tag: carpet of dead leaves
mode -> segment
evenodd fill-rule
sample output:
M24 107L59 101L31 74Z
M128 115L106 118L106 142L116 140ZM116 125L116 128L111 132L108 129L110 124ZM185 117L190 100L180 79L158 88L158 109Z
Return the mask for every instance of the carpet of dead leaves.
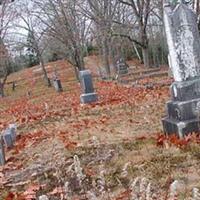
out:
M92 199L87 194L92 191L100 199L101 193L96 186L103 167L105 182L103 199L122 200L131 199L130 184L137 177L144 177L151 181L155 199L167 199L170 183L178 179L183 185L178 199L186 199L190 197L192 187L200 187L199 150L200 137L193 134L181 140L173 136L169 138L163 135L162 130L161 120L165 113L165 104L169 99L169 84L173 81L167 77L141 80L139 84L144 86L149 83L153 83L162 81L162 85L155 85L150 88L146 87L134 87L130 85L122 85L112 81L100 81L95 79L94 83L99 98L98 102L88 105L80 105L80 85L75 79L72 68L64 61L59 61L48 65L60 67L59 72L64 89L63 93L56 93L53 88L47 88L43 83L41 76L34 73L34 68L9 76L9 81L18 80L16 91L12 92L10 84L6 86L7 97L0 99L0 130L4 129L11 123L16 123L18 128L17 141L13 149L6 149L6 165L0 168L0 199L9 200L20 199L27 200L36 199L41 195L46 195L51 199ZM78 187L76 181L69 171L75 155L79 157L85 178L83 182L84 191ZM66 182L70 183L70 195L66 197L64 187Z

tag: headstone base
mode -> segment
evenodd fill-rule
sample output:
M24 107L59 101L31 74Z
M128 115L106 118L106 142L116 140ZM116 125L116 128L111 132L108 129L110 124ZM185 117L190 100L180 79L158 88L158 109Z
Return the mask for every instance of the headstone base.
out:
M164 132L169 135L172 134L177 134L177 136L182 137L190 133L195 132L199 132L200 128L200 79L198 78L197 78L192 80L179 82L174 82L171 87L170 90L171 90L172 100L168 102L166 107L167 111L167 116L166 118L162 120L163 124Z
M86 94L82 94L80 97L80 100L82 104L90 103L95 102L96 102L98 98L97 99L97 94L95 93L90 93Z
M200 78L196 78L196 79L185 81L178 82L174 82L171 86L171 90L172 100L175 101L186 101L188 100L200 98Z
M120 75L124 75L128 74L129 70L128 72L128 69L122 69L117 73Z
M166 118L162 120L163 125L164 129L164 133L168 135L176 134L178 137L182 138L186 135L193 132L198 132L199 130L199 120L197 119L182 121L177 121L173 119Z
M198 109L200 103L200 99L192 99L194 100L182 101L171 101L167 103L167 109L168 117L171 118L176 119L182 121L190 119L193 119L197 117L198 115L199 110Z

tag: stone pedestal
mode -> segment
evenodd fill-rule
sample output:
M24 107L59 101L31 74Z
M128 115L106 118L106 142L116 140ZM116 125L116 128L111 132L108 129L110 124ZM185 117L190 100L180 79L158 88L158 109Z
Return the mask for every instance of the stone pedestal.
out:
M53 84L56 91L58 92L62 92L63 91L61 83L62 82L58 79L54 80L53 79Z
M94 102L98 100L97 95L94 91L93 82L92 83L92 78L90 70L83 70L85 71L80 71L79 75L82 92L82 96L81 94L80 99L81 103L86 104L86 103L90 103Z
M97 99L97 94L95 93L90 93L86 94L82 94L80 97L81 103L83 104L87 103L91 103L97 101L98 97Z
M198 132L200 129L200 78L189 81L177 82L173 83L170 89L172 98L167 104L166 108L167 112L167 117L161 122L163 122L164 132L167 134L176 134L180 137L184 137L182 136L189 134L187 133Z

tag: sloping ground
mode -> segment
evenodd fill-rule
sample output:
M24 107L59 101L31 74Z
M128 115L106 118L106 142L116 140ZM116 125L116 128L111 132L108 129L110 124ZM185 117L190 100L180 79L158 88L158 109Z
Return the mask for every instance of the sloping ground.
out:
M190 136L184 140L179 140L175 137L167 138L162 135L161 119L165 112L165 104L169 97L169 84L171 80L166 77L150 78L138 81L143 87L124 86L113 82L106 82L96 81L95 85L99 98L99 102L89 105L79 105L80 85L75 80L73 72L69 70L70 65L61 62L48 65L66 66L59 73L61 74L64 93L56 93L53 88L45 87L41 79L36 79L30 69L23 72L28 74L24 82L18 84L16 91L11 94L10 87L6 93L13 95L0 100L0 127L2 131L10 123L18 123L18 133L16 145L13 149L6 149L6 155L7 163L4 167L0 167L0 199L35 199L42 195L46 195L51 199L90 199L115 200L142 199L170 199L170 191L178 192L178 199L190 199L192 188L199 187L200 174L199 167L199 138L195 136ZM26 95L27 90L31 90L31 96ZM153 83L152 87L145 87L145 85ZM13 79L23 75L18 75L9 78ZM162 85L156 84L162 81Z

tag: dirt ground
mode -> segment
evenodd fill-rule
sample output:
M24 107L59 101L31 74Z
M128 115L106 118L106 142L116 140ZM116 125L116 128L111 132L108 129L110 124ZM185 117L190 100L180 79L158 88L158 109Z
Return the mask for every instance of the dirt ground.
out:
M131 85L122 85L114 81L94 81L99 100L95 103L90 105L80 105L80 85L75 79L72 67L65 60L54 63L48 63L53 68L58 67L64 91L60 93L56 93L53 88L46 88L40 75L34 73L35 68L26 70L9 77L9 81L18 80L16 90L11 92L11 85L6 86L6 97L0 100L0 129L3 130L9 123L16 123L18 127L17 132L17 141L13 149L6 149L7 164L0 168L0 199L37 199L42 195L47 195L49 199L100 199L104 200L153 199L172 199L173 184L177 183L173 199L191 199L193 190L200 188L199 149L199 138L195 135L188 136L184 141L176 138L168 138L163 135L161 120L165 113L165 105L169 98L169 84L171 80L167 77L149 79L141 81L141 84L154 83L161 81L167 85L147 87L135 87ZM93 67L90 59L88 66ZM26 95L29 90L30 96Z

